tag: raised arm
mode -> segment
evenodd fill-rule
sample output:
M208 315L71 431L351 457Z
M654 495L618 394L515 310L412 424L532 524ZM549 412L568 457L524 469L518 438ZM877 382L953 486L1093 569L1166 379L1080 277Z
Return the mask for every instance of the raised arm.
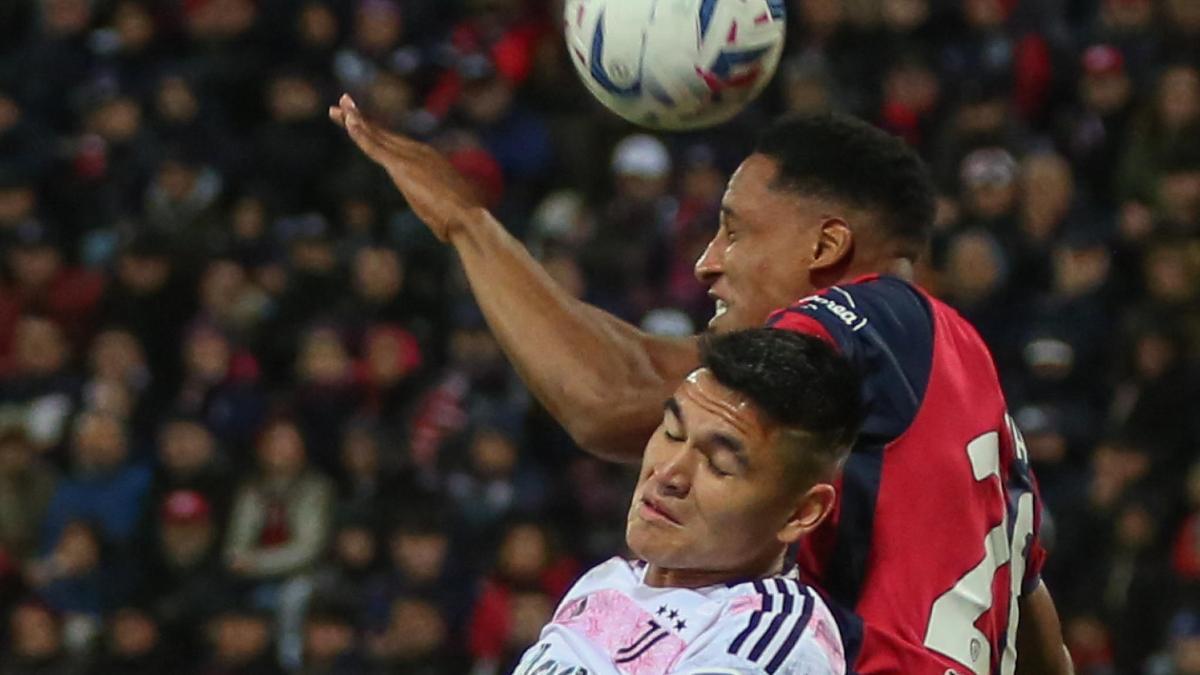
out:
M1017 631L1017 658L1016 671L1018 675L1075 675L1071 659L1064 645L1060 623L1054 603L1045 586L1042 582L1033 592L1020 599L1020 614Z
M569 295L476 199L469 187L440 153L427 145L381 129L364 119L350 98L345 96L330 111L331 119L343 126L360 149L387 171L412 208L438 238L455 246L477 301L495 337L532 392L583 448L599 456L616 461L638 460L647 438L661 418L661 405L682 378L698 363L697 339L656 338Z

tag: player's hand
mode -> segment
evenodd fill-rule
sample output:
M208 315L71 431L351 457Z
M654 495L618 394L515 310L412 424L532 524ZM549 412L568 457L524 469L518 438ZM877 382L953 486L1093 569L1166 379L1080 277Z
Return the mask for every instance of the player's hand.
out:
M329 107L330 119L346 130L353 141L367 156L385 169L414 212L440 240L447 241L453 232L484 209L471 187L441 153L428 145L386 130L366 119L348 94L343 94L337 105Z

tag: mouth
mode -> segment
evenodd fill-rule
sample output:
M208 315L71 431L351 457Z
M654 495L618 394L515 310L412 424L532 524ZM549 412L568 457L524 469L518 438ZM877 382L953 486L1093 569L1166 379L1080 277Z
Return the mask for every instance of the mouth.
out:
M716 320L722 316L728 311L729 305L728 301L717 296L710 292L709 295L714 301L714 313L710 321L711 322Z
M681 526L681 522L664 507L660 504L648 498L643 498L638 509L639 516L644 520L651 522L661 522L675 526Z

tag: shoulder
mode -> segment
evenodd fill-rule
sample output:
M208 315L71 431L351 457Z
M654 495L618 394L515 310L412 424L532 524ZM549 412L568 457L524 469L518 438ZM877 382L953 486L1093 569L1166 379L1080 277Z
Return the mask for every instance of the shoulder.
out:
M621 589L639 585L645 565L642 561L624 559L615 556L596 565L585 572L572 586L568 595L581 591L587 592L603 588L612 588Z
M801 299L792 305L776 312L768 319L768 324L776 327L798 329L815 328L842 349L852 348L855 341L875 336L887 339L904 337L932 339L933 307L927 297L914 286L895 277L871 276L850 283L835 285Z
M787 577L775 577L738 585L731 589L720 617L710 629L700 648L684 659L678 672L693 675L728 673L763 673L770 675L841 675L846 671L840 636L829 611L816 593L795 579Z
M813 334L830 342L847 358L863 378L864 400L868 407L868 418L864 423L863 434L893 438L903 432L915 417L923 399L932 369L935 339L935 315L941 307L916 287L896 277L878 276L828 288L772 315L768 322L769 326Z

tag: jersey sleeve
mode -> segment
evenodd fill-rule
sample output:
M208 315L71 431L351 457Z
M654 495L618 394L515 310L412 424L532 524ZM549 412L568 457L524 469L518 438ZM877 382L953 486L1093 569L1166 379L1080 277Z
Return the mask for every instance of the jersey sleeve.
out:
M1044 512L1039 488L1028 459L1028 454L1024 439L1011 416L1006 416L1006 427L1002 436L1009 452L1010 461L1005 482L1010 516L1014 521L1013 531L1014 559L1023 561L1024 569L1014 571L1020 574L1020 585L1016 592L1022 597L1034 591L1041 582L1041 577L1047 554L1041 540L1041 534Z
M837 627L823 601L807 587L793 580L777 578L755 582L764 588L761 603L755 610L724 614L702 647L686 655L670 672L681 675L845 675L846 664Z
M862 281L831 287L772 314L767 323L771 327L801 332L821 338L834 345L851 363L863 379L864 404L869 412L862 429L863 438L885 443L899 436L911 424L920 406L928 380L933 356L933 314L927 300L911 285L892 277L872 277Z

